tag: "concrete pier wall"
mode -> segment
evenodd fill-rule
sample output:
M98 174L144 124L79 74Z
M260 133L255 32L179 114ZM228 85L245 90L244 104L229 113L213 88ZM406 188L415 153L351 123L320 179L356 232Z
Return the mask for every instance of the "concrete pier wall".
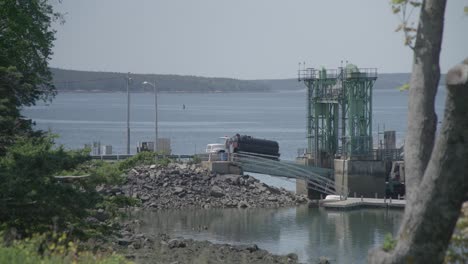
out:
M242 168L229 161L202 161L202 166L206 168L210 171L220 174L232 174L243 175L243 171Z
M362 196L365 197L374 198L376 192L379 197L383 197L385 194L386 165L384 161L348 160L336 159L334 160L335 176L335 189L342 194L340 186L342 185L348 188L349 196L353 197L355 192L358 197Z

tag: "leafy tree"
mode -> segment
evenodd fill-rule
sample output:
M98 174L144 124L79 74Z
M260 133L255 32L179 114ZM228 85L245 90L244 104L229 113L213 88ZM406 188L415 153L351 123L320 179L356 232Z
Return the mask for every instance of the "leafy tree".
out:
M13 143L14 136L20 134L32 135L31 122L23 119L20 114L20 107L34 105L38 99L48 100L55 96L55 88L52 82L52 76L48 66L48 62L52 53L52 47L55 33L51 28L52 20L61 18L60 14L54 13L51 6L47 0L0 0L0 155L4 155L5 147Z
M413 67L409 89L409 102L408 131L405 142L405 158L407 202L403 219L394 249L387 253L381 250L372 251L369 257L369 263L440 263L444 261L445 253L459 216L462 204L468 197L468 162L468 104L468 59L451 69L446 76L447 95L444 118L438 138L435 137L437 118L434 107L434 103L440 76L439 59L441 48L446 0L426 0L422 2L418 28L415 39ZM409 4L407 1L392 1L397 4Z

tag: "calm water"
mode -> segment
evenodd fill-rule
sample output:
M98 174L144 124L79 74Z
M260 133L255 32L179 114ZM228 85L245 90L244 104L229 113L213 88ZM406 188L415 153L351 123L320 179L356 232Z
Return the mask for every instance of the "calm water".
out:
M189 154L203 152L206 144L215 142L218 137L237 133L275 140L279 142L282 159L294 160L298 148L306 148L306 91L262 93L204 94L159 94L159 136L170 138L173 154ZM125 153L126 139L126 93L64 93L58 95L50 105L41 104L24 110L22 114L35 120L39 129L49 130L60 135L58 142L70 148L79 148L94 141L113 146L113 153ZM374 119L374 141L377 142L377 123L389 130L397 130L398 143L402 143L406 129L407 103L407 92L400 92L396 90L381 90L375 89L373 101ZM132 152L136 152L137 141L154 141L154 98L152 93L131 94L131 140ZM437 99L437 112L442 111L444 92ZM187 110L181 109L184 103Z
M350 211L327 211L322 208L309 208L304 206L296 208L243 210L239 209L230 209L190 210L155 212L139 212L133 216L143 220L140 230L156 234L162 232L177 236L202 240L209 240L216 243L225 243L236 244L255 243L260 247L276 254L286 254L292 252L297 253L301 261L316 264L320 256L326 256L334 263L364 263L369 249L381 244L386 233L396 234L403 212L400 210L366 209ZM202 226L207 226L207 230L203 230Z
M152 232L163 232L221 243L255 243L271 252L281 254L295 251L303 262L316 262L320 256L326 256L338 263L363 263L369 249L380 245L386 233L396 233L403 212L378 209L343 212L301 208L250 210L206 210L148 213L138 216L146 221L142 228ZM306 94L304 90L290 92L215 94L159 94L159 125L160 137L170 137L173 154L190 154L203 152L206 144L215 142L218 137L237 133L275 140L279 142L282 159L295 159L298 148L306 147ZM69 148L79 148L94 141L113 146L114 153L124 153L126 142L126 93L64 93L57 96L51 105L40 104L23 110L23 114L35 120L39 129L49 130L60 135L58 142ZM407 106L407 92L374 89L373 103L374 142L377 143L377 124L385 125L386 129L397 131L398 143L402 143L406 128ZM131 146L135 153L137 141L152 141L154 136L154 102L152 93L132 94L131 107ZM253 175L266 183L294 190L294 181L262 175ZM441 92L437 99L436 108L440 120L445 93ZM209 230L198 231L198 227L207 225ZM187 110L181 109L184 103Z

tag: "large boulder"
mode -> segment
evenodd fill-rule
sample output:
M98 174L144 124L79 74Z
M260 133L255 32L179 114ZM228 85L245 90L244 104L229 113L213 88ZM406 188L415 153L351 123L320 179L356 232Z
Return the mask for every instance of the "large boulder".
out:
M223 190L223 189L218 186L217 187L216 185L211 187L210 194L211 196L219 198L219 197L223 197L225 194Z
M184 192L184 188L180 187L174 187L173 194L178 195Z

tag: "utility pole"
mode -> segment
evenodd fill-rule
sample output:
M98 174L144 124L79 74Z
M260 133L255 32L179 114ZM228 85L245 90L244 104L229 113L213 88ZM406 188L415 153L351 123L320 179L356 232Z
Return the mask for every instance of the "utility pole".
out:
M127 149L127 155L130 155L130 93L129 89L131 77L130 79L130 72L128 72L127 75L126 79L127 97L127 146L126 151Z
M156 80L153 80L154 91L154 95L155 113L155 140L154 151L157 153L159 149L158 138L158 110L157 95Z

